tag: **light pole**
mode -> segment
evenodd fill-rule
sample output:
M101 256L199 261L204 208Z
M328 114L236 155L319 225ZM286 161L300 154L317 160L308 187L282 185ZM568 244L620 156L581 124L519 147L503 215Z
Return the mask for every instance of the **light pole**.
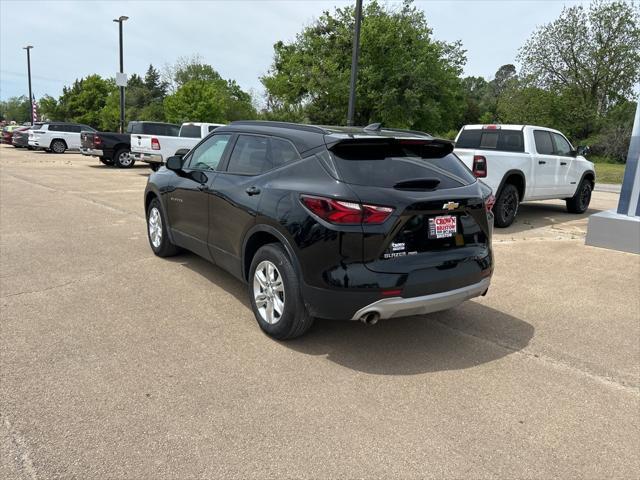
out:
M349 100L347 125L352 126L354 123L354 118L356 95L356 87L358 64L360 45L360 32L362 12L362 0L356 0L355 21L352 55L352 60L350 84L350 93Z
M119 59L120 73L123 74L124 73L123 62L123 22L130 18L126 16L121 16L117 19L112 20L119 24ZM120 85L120 133L124 133L125 113L125 89L124 85ZM123 79L120 81L124 81Z
M31 79L30 56L30 50L34 46L28 45L22 48L26 50L27 54L28 77L29 95L30 112L29 115L31 125L33 125L33 105L32 84Z

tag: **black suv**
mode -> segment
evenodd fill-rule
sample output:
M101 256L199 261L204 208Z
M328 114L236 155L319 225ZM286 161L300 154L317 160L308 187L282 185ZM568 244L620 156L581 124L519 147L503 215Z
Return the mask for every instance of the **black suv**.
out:
M427 313L450 308L468 299L487 293L492 272L491 238L493 225L491 190L473 176L467 167L452 153L453 145L420 132L383 129L377 124L363 128L311 126L276 122L242 121L216 129L185 156L170 157L165 167L150 175L144 196L150 247L160 257L176 254L182 246L227 270L248 285L251 304L260 327L272 337L283 339L299 336L311 326L313 318L346 319L375 323L378 319Z

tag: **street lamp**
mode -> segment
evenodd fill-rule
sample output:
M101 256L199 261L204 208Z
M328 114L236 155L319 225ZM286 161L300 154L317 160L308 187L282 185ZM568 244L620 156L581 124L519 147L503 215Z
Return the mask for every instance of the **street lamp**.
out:
M121 16L117 19L112 19L119 24L119 52L120 78L118 83L120 83L120 133L124 133L125 113L125 87L124 85L126 82L122 74L124 74L123 63L123 22L130 18L126 16Z
M359 43L360 39L360 32L362 12L362 0L356 0L355 21L354 37L353 41L352 60L350 86L350 93L349 100L347 125L352 126L354 123L354 118L356 95L356 87L359 53L360 47Z
M30 112L29 117L30 115L30 122L33 126L33 103L32 86L31 79L30 56L30 49L35 47L28 45L22 48L26 50L27 54L28 76L29 94Z

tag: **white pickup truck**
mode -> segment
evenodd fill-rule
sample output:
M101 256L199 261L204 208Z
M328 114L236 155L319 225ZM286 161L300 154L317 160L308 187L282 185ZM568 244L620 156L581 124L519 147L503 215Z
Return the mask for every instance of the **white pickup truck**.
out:
M224 125L216 123L196 123L190 122L181 124L178 136L147 135L141 134L131 134L131 155L134 160L149 163L152 169L156 170L170 157L176 154L178 150L185 149L189 150L193 147L203 138L218 127Z
M454 153L473 171L474 175L491 187L496 198L494 209L496 227L507 227L512 224L517 214L519 203L530 200L561 199L566 200L567 210L572 213L584 213L588 208L595 183L595 175L594 164L583 157L588 150L585 146L575 149L561 132L549 128L526 125L466 125L458 132Z

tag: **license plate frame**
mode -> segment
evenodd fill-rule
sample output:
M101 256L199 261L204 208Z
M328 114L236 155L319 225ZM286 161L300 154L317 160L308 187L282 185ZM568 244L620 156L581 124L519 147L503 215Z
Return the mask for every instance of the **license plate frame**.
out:
M457 215L439 215L428 218L428 232L427 230L428 239L435 240L453 238L458 233L457 222Z

